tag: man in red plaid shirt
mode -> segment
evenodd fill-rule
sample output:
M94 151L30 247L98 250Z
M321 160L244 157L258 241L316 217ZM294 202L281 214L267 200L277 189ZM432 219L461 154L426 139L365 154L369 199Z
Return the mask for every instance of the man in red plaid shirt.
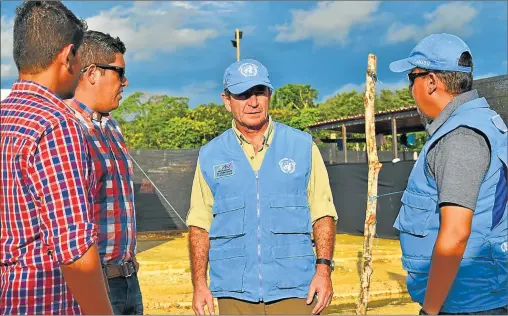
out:
M94 164L95 176L99 184L99 189L94 198L95 218L100 230L98 241L99 253L109 285L109 296L114 313L122 315L143 314L142 297L137 274L138 264L135 258L136 244L136 225L133 180L133 167L129 152L117 121L109 113L118 107L123 90L129 84L125 72L125 64L124 55L126 51L124 43L117 37L95 31L87 31L80 51L83 65L81 77L73 99L66 100L67 104L73 108L85 132Z
M19 79L14 83L10 95L1 102L0 144L1 148L0 209L0 314L111 314L112 310L107 294L96 245L97 227L94 223L92 197L96 190L96 183L92 170L92 162L83 132L71 111L62 100L73 96L82 66L78 49L82 42L86 25L61 3L36 1L24 3L17 8L14 26L14 59L19 72Z

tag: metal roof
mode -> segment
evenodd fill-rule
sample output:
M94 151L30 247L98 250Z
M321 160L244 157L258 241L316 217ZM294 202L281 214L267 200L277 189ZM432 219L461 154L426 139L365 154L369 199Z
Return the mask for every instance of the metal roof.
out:
M405 133L421 131L425 130L415 105L400 108L381 111L375 113L376 129L376 134L391 134L392 130L391 123L392 119L396 119L397 123L397 133ZM308 126L311 131L330 130L341 130L342 125L346 126L347 133L365 133L365 115L363 113L356 115L343 117L331 120L319 122Z

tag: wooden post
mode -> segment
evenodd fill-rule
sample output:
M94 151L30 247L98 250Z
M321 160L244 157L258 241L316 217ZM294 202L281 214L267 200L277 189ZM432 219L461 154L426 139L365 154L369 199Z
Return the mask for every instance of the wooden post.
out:
M236 48L236 52L237 60L238 62L240 59L240 41L239 30L238 27L235 31Z
M341 127L342 129L342 140L344 155L344 162L347 163L347 142L346 131L346 127L343 123Z
M394 119L393 117L391 121L392 125L392 149L394 157L394 159L398 158L397 132L397 125L395 117Z
M368 301L371 276L373 272L372 263L372 250L373 242L376 232L376 214L378 177L379 171L382 165L378 159L375 135L375 118L374 111L376 72L376 56L369 53L366 80L366 90L364 99L365 111L365 123L366 141L369 167L368 172L368 187L366 215L364 229L363 257L361 277L361 282L360 293L356 310L356 314L366 314Z

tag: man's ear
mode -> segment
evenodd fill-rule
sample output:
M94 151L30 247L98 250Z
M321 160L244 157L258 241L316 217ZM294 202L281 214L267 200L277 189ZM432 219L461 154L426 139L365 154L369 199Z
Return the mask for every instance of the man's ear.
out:
M428 94L431 95L436 91L439 83L439 80L436 74L432 73L429 73L427 82L428 90Z
M72 68L76 63L80 63L80 59L78 58L78 54L77 50L74 45L75 44L69 44L64 47L61 51L57 58L59 63L63 66L70 72L72 72Z
M83 72L84 79L88 81L90 84L94 85L97 81L101 74L100 73L99 69L93 64L91 66L90 64L84 73Z
M231 101L229 97L224 93L222 93L221 96L226 109L229 112L231 112L231 104L230 106Z

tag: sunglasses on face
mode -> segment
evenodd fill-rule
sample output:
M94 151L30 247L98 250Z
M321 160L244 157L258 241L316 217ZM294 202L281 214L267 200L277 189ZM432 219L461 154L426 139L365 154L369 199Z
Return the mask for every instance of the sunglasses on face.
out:
M408 75L409 84L409 88L411 91L413 86L416 78L421 77L427 76L427 75L431 73L428 71L424 71L426 72L410 73Z
M122 81L123 82L125 78L125 68L117 66L112 65L100 64L92 64L99 68L107 70L112 70L118 73L121 82ZM82 73L86 72L86 70L93 65L89 65L81 70Z

